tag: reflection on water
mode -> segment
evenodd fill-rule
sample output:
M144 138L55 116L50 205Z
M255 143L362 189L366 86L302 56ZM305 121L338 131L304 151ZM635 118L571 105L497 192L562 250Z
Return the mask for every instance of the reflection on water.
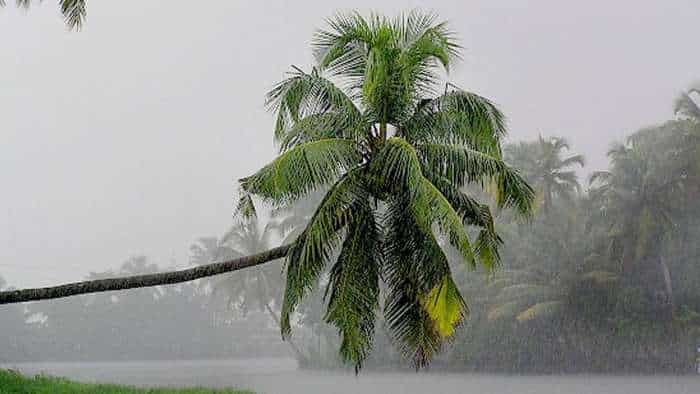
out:
M677 377L671 376L646 377L642 376L506 376L470 374L412 373L378 373L364 372L358 377L351 373L297 370L296 361L289 359L269 359L259 358L240 360L154 361L70 363L25 363L0 365L0 367L17 369L26 374L45 373L87 382L105 382L149 386L192 386L248 388L259 393L310 394L386 394L390 393L411 394L450 394L459 393L496 394L556 394L560 393L575 394L658 394L696 394L700 392L700 377L690 376Z

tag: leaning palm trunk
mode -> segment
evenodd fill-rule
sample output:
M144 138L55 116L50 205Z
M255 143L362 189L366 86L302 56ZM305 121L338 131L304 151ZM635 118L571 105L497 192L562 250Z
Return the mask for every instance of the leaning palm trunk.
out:
M150 274L77 282L51 287L15 290L0 292L0 304L5 304L59 298L82 294L130 289L180 283L221 274L263 264L286 256L289 249L288 244L257 254L183 270Z

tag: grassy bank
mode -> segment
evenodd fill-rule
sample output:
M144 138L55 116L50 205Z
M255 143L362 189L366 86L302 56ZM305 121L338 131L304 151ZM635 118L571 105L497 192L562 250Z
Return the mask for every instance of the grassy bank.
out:
M39 375L34 377L27 377L15 372L6 370L0 370L0 394L104 394L209 394L213 393L222 394L253 394L252 392L235 390L216 390L200 388L174 389L167 388L145 389L139 389L127 386L98 384L87 384L74 382L66 379Z

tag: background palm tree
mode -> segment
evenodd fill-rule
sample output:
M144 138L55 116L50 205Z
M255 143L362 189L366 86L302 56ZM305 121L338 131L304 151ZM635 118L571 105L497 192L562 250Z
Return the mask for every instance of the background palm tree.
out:
M273 265L262 265L241 271L230 273L209 280L208 284L211 288L212 297L224 297L229 308L245 315L249 312L257 310L266 314L278 328L281 328L278 316L282 297L283 282L280 267ZM197 264L208 264L226 259L255 254L270 248L273 241L286 235L284 229L278 221L270 220L263 227L256 219L244 219L234 225L220 239L212 238L200 238L199 242L191 247L191 261ZM305 358L303 352L291 341L287 342L299 361L303 362ZM289 222L284 225L289 226Z
M611 163L610 171L599 171L592 174L590 181L592 186L589 193L598 206L597 214L591 218L607 224L609 241L608 249L612 258L620 262L627 278L635 278L638 283L653 292L652 296L657 299L656 305L670 311L665 305L672 306L672 288L669 270L663 256L664 245L670 235L674 225L674 218L678 214L674 196L682 190L684 177L678 170L674 162L669 156L674 151L663 147L668 141L661 138L663 135L658 128L651 128L636 133L627 139L627 143L614 146L608 153Z
M506 132L502 115L489 100L449 85L438 93L440 66L447 71L459 53L453 33L433 16L416 12L391 19L379 16L341 15L329 20L329 29L317 32L313 44L317 65L308 73L296 68L268 94L268 104L277 114L275 134L282 155L256 173L240 181L242 196L237 210L245 216L255 213L252 195L274 205L290 203L327 184L331 185L305 229L292 245L286 259L287 280L282 311L282 336L290 335L290 316L300 301L314 286L327 264L332 264L326 292L329 304L324 319L338 328L341 338L340 353L343 359L354 363L358 370L371 349L376 314L380 301L380 278L387 285L383 311L394 339L417 368L426 364L467 314L467 306L452 280L447 258L438 240L444 237L467 265L475 266L478 261L491 270L498 262L498 242L489 208L460 190L465 184L494 185L499 207L513 207L524 215L529 214L534 192L517 172L502 162L500 142ZM464 225L480 229L473 246Z
M564 151L571 150L568 143L563 137L553 137L545 138L540 135L536 141L508 145L505 150L508 162L521 169L528 180L532 182L542 197L543 201L542 205L544 214L547 215L551 210L554 198L560 198L566 201L571 201L576 192L580 192L580 186L576 172L570 168L576 165L582 167L586 164L583 155L577 154L563 157Z

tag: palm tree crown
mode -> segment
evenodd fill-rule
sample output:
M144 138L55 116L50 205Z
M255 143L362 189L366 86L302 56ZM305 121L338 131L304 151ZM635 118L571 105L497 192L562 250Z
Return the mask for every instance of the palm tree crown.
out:
M531 142L521 142L516 145L510 145L506 149L508 160L522 169L527 179L534 183L542 197L543 212L546 214L551 210L553 199L557 197L570 201L575 193L580 191L580 186L576 172L570 168L576 165L583 167L585 163L584 157L579 154L563 157L563 152L570 149L568 142L564 138L558 137L545 138L540 135L537 141Z
M599 212L591 218L607 222L609 226L610 250L612 257L621 261L624 271L630 271L633 265L649 259L654 260L661 249L660 245L663 236L671 226L675 212L673 196L681 190L683 181L683 173L678 171L675 164L669 157L674 151L663 145L660 137L665 127L639 131L628 138L627 144L616 144L608 153L612 168L608 171L596 171L591 176L590 197L599 204Z
M280 156L254 174L240 180L242 196L237 209L243 215L255 214L252 195L276 206L293 202L320 188L329 187L302 233L294 240L286 259L286 285L281 317L283 337L290 335L290 316L301 299L310 291L328 264L332 264L326 289L327 305L325 321L336 326L341 336L340 355L359 369L371 349L377 309L383 301L383 313L393 337L405 355L418 367L426 364L469 311L453 280L444 248L455 248L462 260L472 267L479 262L489 269L497 266L499 238L494 228L490 209L461 190L468 184L485 187L495 193L498 208L512 207L525 216L531 210L533 191L519 174L502 161L500 143L506 132L503 116L491 101L451 85L439 89L441 70L448 70L458 56L459 46L445 23L437 23L434 16L415 12L392 19L378 16L342 15L328 20L328 28L317 33L313 42L316 64L309 73L296 68L268 94L268 105L277 115L274 137L280 148ZM476 229L474 243L469 237L467 227ZM387 285L380 298L380 281Z

